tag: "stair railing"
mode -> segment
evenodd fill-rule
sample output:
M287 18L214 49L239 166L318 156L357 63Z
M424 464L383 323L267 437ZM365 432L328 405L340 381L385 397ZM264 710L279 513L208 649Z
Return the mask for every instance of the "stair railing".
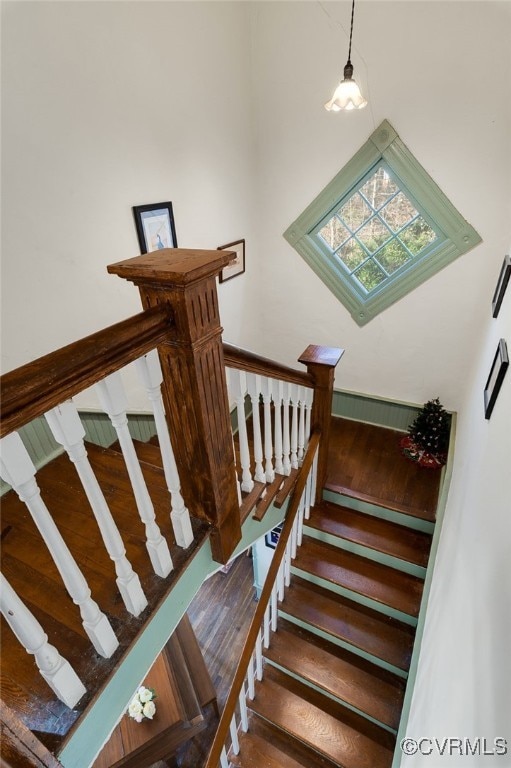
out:
M314 395L314 377L309 373L292 369L228 344L224 343L223 347L227 370L227 380L229 396L236 406L237 442L239 447L241 492L249 494L254 488L255 482L264 485L272 484L276 479L282 481L301 465L311 429L311 412ZM252 423L250 440L247 428L247 415ZM263 487L260 492L263 498L266 491Z
M327 447L332 400L334 370L344 350L309 345L298 361L307 365L307 371L296 370L224 342L223 349L227 372L228 389L231 401L235 403L237 420L237 443L239 447L239 476L241 491L249 495L258 483L261 487L261 498L266 494L265 486L280 479L283 487L285 478L296 472L302 462L312 426L322 429ZM319 473L322 487L326 478L327 449L321 446L319 457ZM247 429L247 416L252 417L251 440Z
M151 348L167 336L170 322L168 308L156 308L117 324L22 367L2 377L2 414L0 448L0 475L14 490L27 507L55 564L70 598L78 607L84 629L97 653L109 659L120 645L108 618L93 599L86 579L51 515L51 499L43 499L36 478L36 469L17 430L33 418L44 415L56 442L62 446L75 466L100 531L106 549L115 567L117 587L128 612L136 617L148 606L139 578L127 558L123 540L90 463L84 441L85 431L71 396L95 382L125 450L124 454L147 537L147 548L155 573L163 578L171 572L172 564L169 547L156 523L153 507L127 427L126 406L118 370L135 359L146 368L155 352ZM4 579L0 609L26 651L34 654L40 672L57 695L67 706L74 707L87 691L70 666L49 643L44 630L8 582ZM158 380L158 363L152 358L152 373L145 380L146 387L150 383L153 400L157 400L154 389ZM174 500L179 490L179 477L173 474ZM177 544L188 547L190 541L176 535ZM186 529L180 509L178 533Z
M217 730L204 768L229 768L227 742L229 735L234 753L239 754L238 724L235 710L239 703L240 725L243 732L249 729L247 702L255 697L255 680L261 680L263 676L262 648L270 645L270 633L277 630L278 602L284 600L285 588L290 585L291 562L296 556L297 547L301 544L301 534L304 517L307 519L316 488L318 459L321 433L315 430L311 435L297 478L296 484L291 494L284 523L243 649Z

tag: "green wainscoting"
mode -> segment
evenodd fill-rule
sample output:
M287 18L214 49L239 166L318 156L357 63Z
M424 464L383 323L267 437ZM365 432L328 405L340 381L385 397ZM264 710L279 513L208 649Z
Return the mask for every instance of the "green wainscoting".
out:
M391 400L376 396L341 390L334 390L332 409L333 415L373 424L406 432L408 427L414 420L422 404L418 405L395 400Z

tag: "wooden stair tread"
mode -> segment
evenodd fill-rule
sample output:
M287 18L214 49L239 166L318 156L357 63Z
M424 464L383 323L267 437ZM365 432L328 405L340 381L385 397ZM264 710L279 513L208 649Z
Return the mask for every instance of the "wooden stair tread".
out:
M323 488L348 498L360 501L365 503L384 508L430 522L435 522L436 516L430 510L420 507L416 508L407 503L402 503L395 500L390 500L375 494L372 494L355 489L350 486L345 486L335 481L327 480Z
M277 508L281 508L291 492L295 485L298 473L298 469L291 469L290 474L286 476L284 481L275 499L274 503Z
M252 490L246 493L242 492L242 503L240 507L240 518L242 524L249 516L257 502L262 495L266 486L265 484L254 480L254 486Z
M236 757L231 751L229 758L232 764L241 768L312 768L338 768L338 766L298 740L292 738L253 711L249 710L248 715L249 729L247 733L239 732L240 744L240 754Z
M395 740L392 734L292 678L273 668L266 666L263 681L257 684L255 698L250 704L251 709L293 737L300 740L330 760L344 768L391 768Z
M404 433L372 424L332 416L331 424L326 488L338 493L431 522L435 521L441 474L437 472L425 470L403 456L398 444Z
M231 765L243 768L274 768L304 768L303 764L299 763L277 748L270 742L254 734L250 730L246 733L240 733L240 755L235 755L231 752L229 755L229 761Z
M272 634L270 646L264 653L267 658L378 721L396 730L398 728L405 687L403 679L348 651L281 618L278 625L278 631Z
M310 517L306 524L311 527L324 532L422 567L427 567L432 537L428 534L377 517L326 501L322 502L311 509Z
M254 513L252 517L257 521L261 521L278 493L284 479L284 476L275 473L275 478L272 483L266 485L266 493L264 497L259 499L256 505Z
M389 567L326 543L304 535L302 545L294 562L294 567L383 604L414 617L418 617L423 587L423 581L417 577Z
M413 645L414 631L411 626L373 610L298 577L294 576L284 600L280 605L281 611L361 650L399 669L407 671L410 664Z

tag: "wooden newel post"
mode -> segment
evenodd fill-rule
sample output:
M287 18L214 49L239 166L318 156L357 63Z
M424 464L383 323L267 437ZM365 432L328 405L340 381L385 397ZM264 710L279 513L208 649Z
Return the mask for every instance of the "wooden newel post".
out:
M216 286L216 274L235 257L234 253L223 251L165 249L108 266L108 271L135 283L139 288L144 309L163 304L169 304L172 319L167 340L158 348L163 372L163 396L170 427L172 443L185 501L191 514L207 521L213 526L211 544L214 560L223 563L227 561L241 537L241 526L234 465L231 427Z
M335 369L343 354L343 349L309 345L297 361L306 365L308 371L314 379L314 397L311 420L311 429L318 428L322 431L318 454L318 464L316 494L316 502L321 499L322 491L326 481L330 430Z

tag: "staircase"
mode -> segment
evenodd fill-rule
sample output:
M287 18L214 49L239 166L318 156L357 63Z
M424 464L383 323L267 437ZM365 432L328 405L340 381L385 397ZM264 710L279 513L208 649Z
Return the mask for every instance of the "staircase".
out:
M229 752L230 763L241 768L310 768L316 766L351 768L391 768L407 680L434 524L439 475L416 473L417 493L407 507L402 500L377 497L368 486L379 482L394 471L397 433L333 418L328 476L323 500L311 509L309 519L304 521L303 540L292 566L292 578L283 601L279 603L278 630L271 635L269 646L264 649L264 676L255 684L255 697L248 701L248 731L240 730L239 753ZM375 441L387 439L386 448L365 457L371 477L360 492L348 487L350 467L337 463L343 435L352 431L359 435L358 461L351 449L351 462L364 462L364 433L374 431ZM411 481L418 468L405 464L401 485L410 490Z
M132 694L169 639L195 590L217 563L226 564L238 546L246 546L286 516L282 532L251 629L207 765L228 765L224 744L229 729L237 752L236 721L231 722L239 692L244 744L237 760L250 760L250 740L270 732L271 750L287 753L298 765L389 765L419 609L432 520L425 515L424 499L416 500L414 482L408 478L403 498L386 505L350 467L357 446L373 452L372 441L358 441L348 427L331 420L334 371L344 351L310 344L298 360L307 370L297 370L222 343L215 277L234 254L174 249L109 265L109 271L137 284L145 311L2 376L1 425L1 478L14 488L3 498L1 616L11 629L2 633L2 758L7 764L49 768L90 766L120 718ZM153 411L161 447L133 444L127 421L128 402L119 371L134 362ZM93 385L119 441L120 451L83 442L83 428L71 397ZM43 415L54 439L66 451L36 472L20 433ZM235 402L239 441L235 462L230 406ZM247 671L251 727L249 732L243 685ZM247 404L252 415L252 436L246 435ZM388 470L382 485L395 485L394 473ZM331 476L331 465L346 476Z

